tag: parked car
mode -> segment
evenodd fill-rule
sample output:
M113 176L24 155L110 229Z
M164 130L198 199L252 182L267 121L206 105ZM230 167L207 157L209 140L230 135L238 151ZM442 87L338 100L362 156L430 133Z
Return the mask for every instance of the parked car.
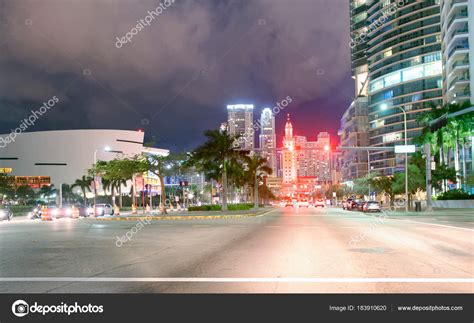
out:
M364 206L363 211L366 212L381 212L381 206L379 202L375 201L368 201Z
M353 200L352 198L348 198L347 200L342 202L342 206L343 210L350 210L351 205Z
M285 203L285 207L294 207L294 204L291 200L287 200Z
M362 200L360 201L358 201L356 205L356 209L359 211L363 211L364 209L364 207L367 202Z
M114 215L114 210L111 204L97 204L95 210L96 210L96 212L95 216ZM89 215L93 215L94 213L94 208L92 205L91 207L87 209L87 214Z
M11 210L8 206L0 206L0 221L4 220L8 220L9 221L13 218L13 214Z
M306 199L300 199L298 202L298 206L300 207L304 207L309 208L309 201Z
M314 205L316 208L319 207L323 207L323 208L325 207L325 203L324 200L320 199L318 200L316 200L314 204Z

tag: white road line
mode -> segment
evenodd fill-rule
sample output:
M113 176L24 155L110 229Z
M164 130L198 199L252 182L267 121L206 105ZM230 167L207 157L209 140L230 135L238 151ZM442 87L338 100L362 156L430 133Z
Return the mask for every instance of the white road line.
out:
M0 282L152 282L175 283L187 283L185 282L202 283L465 283L474 283L474 278L203 278L193 277L189 278L181 277L162 277L157 278L151 277L147 278L131 277L127 278L107 277L93 277L89 278L81 277L6 277L0 278Z
M415 221L402 219L390 219L389 217L389 220L396 220L413 223L436 226L448 228L462 230L467 231L474 232L474 229L463 228L461 227L451 226L438 224L422 222Z

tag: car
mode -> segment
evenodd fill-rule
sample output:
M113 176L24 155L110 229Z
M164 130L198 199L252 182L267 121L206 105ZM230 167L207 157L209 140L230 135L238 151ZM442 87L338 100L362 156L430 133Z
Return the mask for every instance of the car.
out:
M381 212L381 206L379 202L375 201L368 201L364 206L363 211L366 212Z
M114 215L114 208L109 204L96 204L95 213L96 213L95 216ZM92 206L87 209L87 214L89 215L93 215L94 213L94 207Z
M368 202L365 201L359 201L358 203L357 201L356 208L359 211L363 211L366 203Z
M11 210L8 206L0 206L0 221L4 220L8 220L8 221L12 220L13 216L13 214Z
M352 203L353 199L351 198L349 198L345 201L343 201L342 206L343 210L350 210Z
M314 204L314 205L316 208L319 207L323 207L323 208L325 207L325 203L324 200L320 199L318 200L316 200Z
M291 201L286 201L285 203L285 207L294 207L294 203Z
M309 201L306 199L300 199L298 202L298 206L300 207L304 207L309 208Z

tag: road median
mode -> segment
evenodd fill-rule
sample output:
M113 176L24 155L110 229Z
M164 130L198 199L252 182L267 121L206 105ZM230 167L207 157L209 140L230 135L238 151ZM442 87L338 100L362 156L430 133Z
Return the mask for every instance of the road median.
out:
M166 220L170 221L177 220L202 220L225 219L234 219L245 218L258 217L263 216L273 211L275 209L264 209L260 211L244 213L240 212L236 212L235 214L230 212L225 214L207 214L191 215L187 214L179 215L155 215L151 214L147 215L119 216L108 216L104 217L88 218L89 219L100 221L137 221L146 219L147 220L154 220L161 221Z

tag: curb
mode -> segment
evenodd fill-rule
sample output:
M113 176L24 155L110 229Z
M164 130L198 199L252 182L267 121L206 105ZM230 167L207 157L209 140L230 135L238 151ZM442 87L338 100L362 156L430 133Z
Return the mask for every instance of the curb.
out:
M97 218L87 218L92 220L101 221L128 221L151 220L197 220L220 219L234 219L256 217L260 217L265 215L273 211L273 209L267 211L261 212L254 214L242 214L220 215L215 215L203 216L205 215L197 216L145 216L123 217Z

